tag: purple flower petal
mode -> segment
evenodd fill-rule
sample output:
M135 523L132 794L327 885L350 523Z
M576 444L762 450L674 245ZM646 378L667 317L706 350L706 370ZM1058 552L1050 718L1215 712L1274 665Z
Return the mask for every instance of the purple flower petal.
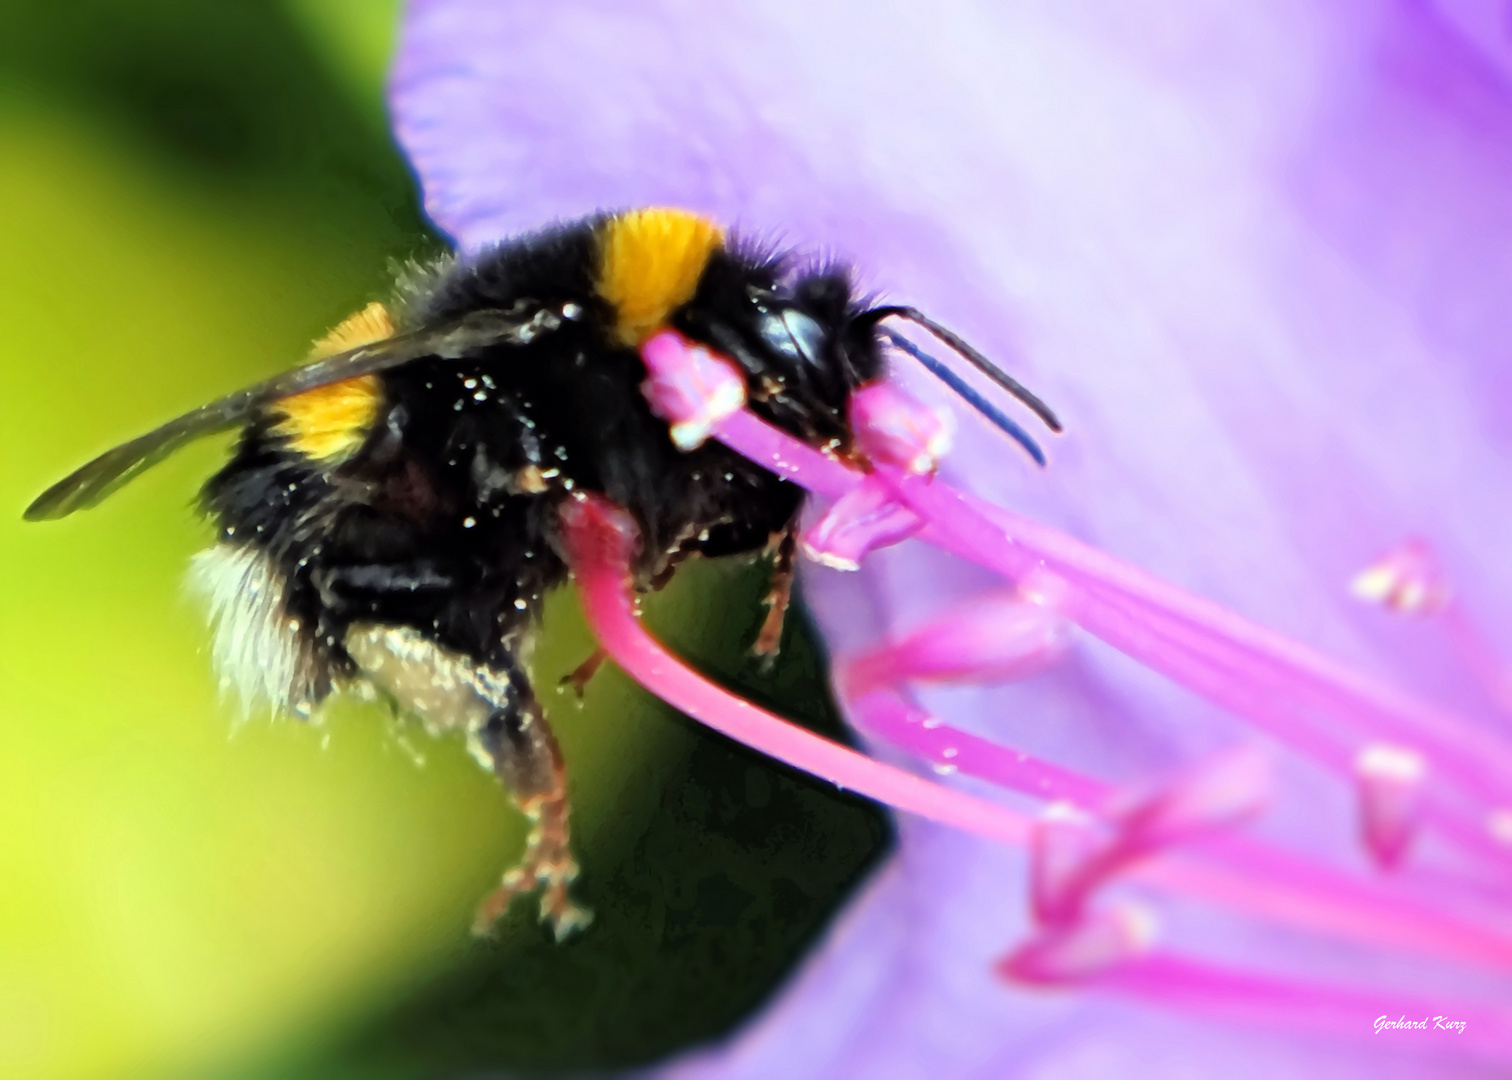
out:
M1049 445L1051 470L1025 466L995 430L966 413L943 475L958 486L1054 525L1353 664L1465 713L1492 711L1453 635L1350 602L1347 583L1378 554L1408 535L1425 537L1493 652L1510 655L1512 473L1512 51L1503 7L1474 0L1323 7L1284 0L1235 12L1182 1L1134 11L1052 4L887 11L872 5L512 4L489 0L412 0L392 87L396 127L424 182L428 210L465 248L604 207L673 203L750 232L844 255L870 285L951 325L1056 406L1069 431ZM780 998L725 1045L687 1057L671 1071L691 1076L1320 1075L1473 1075L1432 1033L1363 1033L1359 1046L1217 1025L1106 994L1033 992L1004 984L992 963L1029 931L1023 858L935 825L904 821L899 856L864 892ZM919 700L954 725L1112 782L1134 783L1233 743L1241 724L1107 649L1085 644L1061 667L1009 688L928 690ZM837 655L874 644L878 629L900 634L1000 580L912 542L869 555L859 575L809 571L808 596ZM1358 986L1419 982L1418 997L1452 987L1451 977L1342 947L1320 951L1302 938L1197 907L1168 914L1183 936L1231 962L1300 968ZM1291 759L1261 829L1269 837L1346 862L1353 858L1349 793ZM958 408L948 392L900 360L908 389L928 403Z

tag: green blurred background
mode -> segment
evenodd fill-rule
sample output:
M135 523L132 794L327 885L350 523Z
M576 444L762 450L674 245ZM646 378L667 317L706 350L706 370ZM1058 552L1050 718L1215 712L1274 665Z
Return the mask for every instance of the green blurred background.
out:
M472 907L521 847L523 824L457 742L434 741L376 709L339 704L318 724L236 715L215 694L202 618L179 584L187 557L209 538L188 505L225 450L225 438L192 447L96 510L56 523L22 526L19 511L42 488L105 447L291 362L332 323L388 290L389 262L442 249L418 214L412 180L386 129L380 91L399 6L394 0L6 1L0 7L0 461L0 1077L432 1076L491 1070L551 1071L639 1063L729 1028L762 999L890 842L881 812L764 762L661 707L610 668L595 678L584 703L546 693L571 771L585 898L599 916L590 934L559 948L518 904L492 942L473 942L466 931ZM777 672L764 675L744 654L759 621L762 567L694 565L647 608L653 630L750 696L835 734L817 647L799 619ZM591 649L572 596L552 602L535 677L549 688Z

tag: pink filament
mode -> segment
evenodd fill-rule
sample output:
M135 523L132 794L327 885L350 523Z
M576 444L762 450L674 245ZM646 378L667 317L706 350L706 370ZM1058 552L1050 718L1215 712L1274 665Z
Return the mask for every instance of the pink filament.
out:
M1499 742L1441 711L1417 702L1222 609L1064 537L1077 560L1051 562L1051 567L1082 587L1082 602L1067 613L1081 626L1136 659L1241 716L1351 780L1356 750L1369 741L1401 741L1429 750L1434 771L1483 798L1481 815L1469 814L1438 790L1424 791L1423 814L1446 836L1492 863L1512 864L1512 850L1496 842L1481 825L1485 810L1510 796L1501 770L1506 749ZM943 487L880 469L881 475L908 505L932 522L927 537L938 528L950 548L1009 576L1021 576L1025 553L1002 531L1001 520L1026 521ZM1329 731L1330 724L1349 728L1354 738L1348 742ZM1099 577L1087 574L1086 564L1109 564ZM1041 525L1024 524L1024 531L1050 532ZM1170 599L1166 607L1150 597Z
M1512 937L1505 931L1489 929L1385 889L1374 879L1362 880L1266 844L1238 836L1222 836L1202 845L1200 852L1174 854L1139 868L1138 878L1187 892L1264 919L1381 947L1388 946L1501 970L1512 968ZM1104 814L1115 800L1118 791L1111 785L939 723L926 726L931 716L896 692L874 691L848 704L860 727L930 762L948 761L962 772L1046 801L1064 800L1095 814ZM947 759L942 752L947 748L957 752Z
M981 777L1006 788L1049 801L1065 800L1088 808L1100 805L1112 791L1111 787L1056 765L937 722L931 715L892 691L875 691L847 701L859 726L923 760L942 765L952 765L965 774Z
M1512 795L1512 750L1497 738L1444 711L1411 698L1220 607L1025 518L982 503L946 487L883 469L878 472L907 505L949 534L976 561L1017 577L1026 559L1042 560L1099 599L1124 603L1159 632L1168 648L1155 647L1113 631L1108 642L1161 671L1168 651L1207 660L1230 678L1296 698L1300 708L1309 708L1349 727L1359 741L1411 741L1431 754L1438 769L1453 768L1460 779L1493 804ZM1100 637L1096 608L1090 613L1077 613L1077 620ZM1259 705L1240 712L1253 720L1261 717ZM1006 539L1021 551L1001 553Z

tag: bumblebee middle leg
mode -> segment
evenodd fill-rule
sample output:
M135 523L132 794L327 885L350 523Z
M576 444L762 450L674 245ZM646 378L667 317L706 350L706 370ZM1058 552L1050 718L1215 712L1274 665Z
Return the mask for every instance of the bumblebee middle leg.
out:
M791 524L776 536L769 592L765 600L768 610L752 651L768 665L774 662L780 648L787 610L790 602L794 572L796 526Z
M592 914L572 903L567 889L579 871L570 847L569 808L564 769L558 747L523 670L512 662L502 669L483 666L438 645L412 628L364 624L351 626L344 639L346 649L366 679L393 697L402 709L417 716L431 731L463 730L476 757L497 776L532 824L522 861L504 874L501 886L479 903L474 932L485 933L517 895L541 890L541 919L551 924L558 941L588 924Z

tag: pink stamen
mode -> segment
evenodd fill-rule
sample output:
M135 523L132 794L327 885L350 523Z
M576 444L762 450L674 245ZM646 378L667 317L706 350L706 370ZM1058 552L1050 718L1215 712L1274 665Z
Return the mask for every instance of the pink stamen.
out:
M910 681L989 683L1018 680L1056 663L1068 645L1069 623L1056 609L1051 587L1029 591L1032 601L1020 589L981 596L901 638L884 643L845 662L836 677L849 697Z
M1082 916L1087 896L1085 870L1110 843L1106 829L1084 810L1068 802L1056 802L1048 806L1034 825L1030 846L1030 907L1036 922L1043 926L1067 926Z
M1102 829L1093 829L1091 821L1078 825L1075 812L1063 811L1041 817L1032 836L1031 907L1044 922L1064 921L1082 910L1095 890L1161 850L1240 825L1259 813L1269 795L1269 768L1264 756L1248 749L1217 755L1169 783L1136 797L1125 795L1109 800Z
M1401 614L1430 615L1443 611L1453 597L1448 582L1431 549L1424 540L1410 540L1382 556L1358 574L1351 583L1350 590L1357 598L1381 604Z
M998 962L997 971L1005 978L1025 984L1055 986L1082 982L1104 975L1148 951L1155 937L1157 923L1151 912L1127 903L1117 904L1066 923L1058 923L1044 927L1016 950Z
M1138 660L1258 725L1349 779L1356 750L1369 741L1407 742L1430 754L1436 771L1455 785L1455 796L1470 794L1494 806L1508 795L1509 750L1497 739L1447 713L1415 701L1221 609L1064 537L1065 552L1030 551L1003 528L1003 520L1027 521L938 484L880 467L876 473L916 512L930 521L922 537L1016 579L1042 561L1080 587L1080 601L1070 613L1080 626ZM1467 813L1447 792L1424 795L1424 815L1445 837L1505 869L1512 866L1512 854L1487 835L1484 811ZM1023 533L1047 532L1042 525L1023 524Z
M1081 602L1071 615L1083 628L1221 706L1252 721L1344 778L1351 776L1354 753L1366 742L1403 733L1424 735L1456 766L1456 781L1496 807L1505 797L1506 747L1457 719L1322 657L1289 640L1039 524L970 499L939 484L926 485L904 478L892 481L923 498L922 516L933 518L921 537L1018 580L1047 562L1079 583ZM863 480L861 475L743 411L720 424L718 438L737 451L821 495L839 497ZM1487 821L1436 798L1426 797L1424 815L1449 838L1480 855L1504 860L1512 851L1487 835ZM952 528L942 528L934 514L942 510Z
M1501 660L1492 642L1455 593L1432 547L1424 540L1414 538L1389 551L1356 576L1351 583L1351 592L1360 599L1377 603L1398 614L1432 619L1447 635L1464 664L1498 711L1512 714L1512 670Z
M565 503L560 518L569 558L590 626L609 656L636 681L665 702L750 747L840 786L919 816L1009 844L1025 844L1030 822L1015 811L927 781L824 739L759 708L707 681L672 657L638 624L629 591L629 569L636 529L626 513L601 498L586 495Z
M925 524L913 512L901 505L879 484L864 482L837 499L800 537L799 544L806 557L832 568L847 571L857 571L862 558L871 551L900 542L918 533Z
M1381 948L1390 947L1503 970L1512 968L1512 938L1506 930L1490 930L1464 916L1445 912L1315 862L1247 838L1225 835L1220 842L1204 844L1200 858L1169 856L1137 869L1137 877L1268 920ZM950 727L893 692L874 692L847 702L848 712L859 727L927 761L950 764L961 772L1040 799L1067 801L1095 816L1106 813L1124 797L1111 785ZM1105 866L1096 883L1129 868L1129 863Z
M932 474L950 447L953 435L953 418L950 413L928 408L890 382L876 381L859 388L851 394L848 405L848 416L858 449L873 463L893 465L911 474L922 475Z
M931 523L924 536L1015 579L1041 561L1082 589L1087 602L1072 616L1086 629L1159 671L1195 673L1193 663L1211 672L1195 689L1211 697L1214 681L1240 691L1219 703L1264 724L1283 739L1316 745L1306 732L1342 723L1361 745L1374 740L1416 745L1441 770L1493 805L1512 792L1512 750L1501 739L1443 710L1426 705L1208 602L1009 512L987 505L944 486L880 467L878 474L904 503ZM1327 762L1347 776L1353 754L1329 754Z
M1178 844L1214 831L1238 827L1261 814L1270 798L1272 781L1270 758L1254 748L1244 747L1215 755L1167 783L1142 796L1122 798L1112 811L1131 850L1145 851Z
M1138 607L1121 596L1089 591L1077 621L1083 628L1267 732L1353 783L1355 756L1380 731L1367 720L1349 724L1357 714L1312 691L1306 680L1280 678L1261 657L1246 655L1161 612ZM1508 852L1496 850L1476 812L1465 808L1459 798L1468 782L1462 772L1455 777L1458 789L1451 798L1448 792L1424 792L1423 815L1444 836L1468 851L1505 865Z
M1357 762L1362 837L1367 849L1383 869L1393 869L1400 863L1415 832L1419 819L1418 809L1425 765L1421 756L1410 750L1374 743L1362 751Z
M1043 525L906 475L892 482L904 501L930 522L921 537L1017 579L1045 563L1080 587L1088 605L1074 616L1081 625L1114 646L1261 726L1343 776L1350 776L1354 752L1371 740L1415 743L1434 760L1436 770L1495 809L1509 801L1512 749L1443 710L1429 706L1319 655L1298 644ZM860 483L864 476L742 410L719 423L717 433L722 442L759 464L824 496L837 499ZM1477 819L1431 801L1424 814L1455 839L1483 855L1506 855L1488 840L1484 815Z
M738 369L729 361L689 342L674 332L668 331L654 336L642 346L641 355L649 374L641 389L656 416L669 422L671 438L679 450L688 451L702 445L717 424L742 408L746 400L745 382Z
M1080 587L1081 604L1073 616L1080 625L1137 659L1264 728L1343 777L1351 776L1354 753L1371 740L1413 743L1433 758L1436 772L1483 801L1482 811L1468 814L1450 800L1426 794L1424 816L1447 837L1483 857L1506 862L1512 852L1489 835L1487 813L1505 803L1512 769L1512 749L1449 713L1417 701L1223 609L1048 528L935 483L880 467L877 472L906 504L930 522L921 537L1016 579L1045 564ZM742 410L718 424L718 438L750 459L825 496L840 497L861 482L863 476Z

